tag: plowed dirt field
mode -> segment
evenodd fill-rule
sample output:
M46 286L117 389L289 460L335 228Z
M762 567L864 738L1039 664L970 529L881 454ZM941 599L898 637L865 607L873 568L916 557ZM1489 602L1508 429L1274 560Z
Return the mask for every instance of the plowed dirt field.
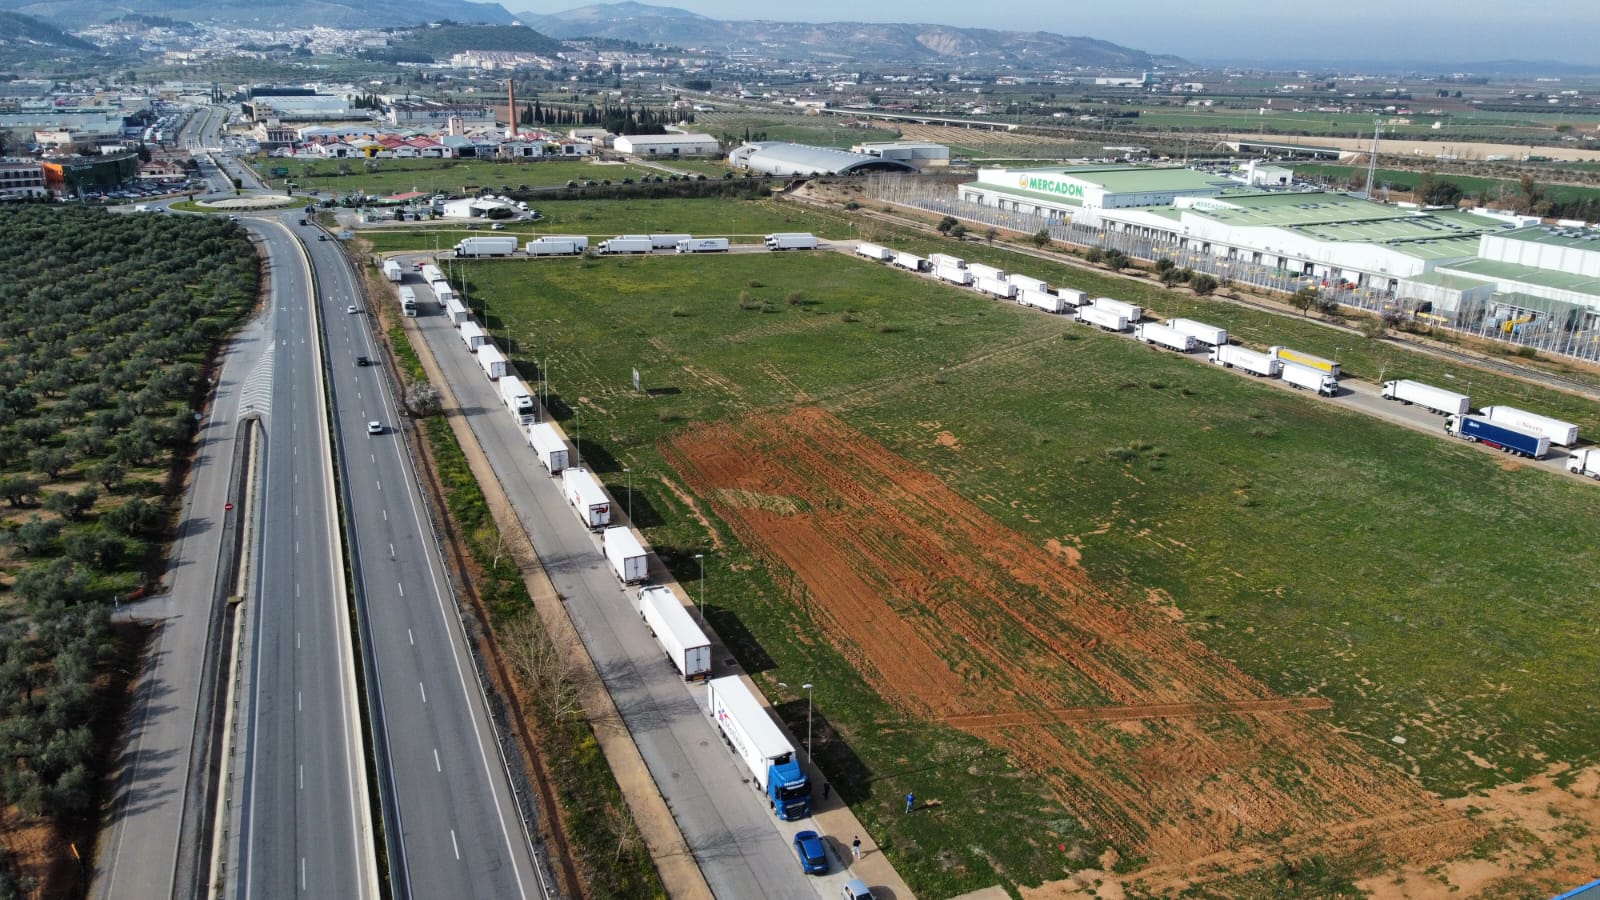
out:
M682 433L661 449L687 482L780 575L798 603L810 603L829 640L902 712L945 722L1003 749L1039 775L1083 824L1155 872L1250 866L1288 853L1335 853L1373 842L1393 859L1424 863L1464 852L1481 833L1480 828L1355 743L1317 713L1328 705L1317 697L1281 697L1190 637L1163 602L1114 596L1090 581L1069 545L1046 546L1007 527L908 461L823 410L806 406L784 414L763 414Z

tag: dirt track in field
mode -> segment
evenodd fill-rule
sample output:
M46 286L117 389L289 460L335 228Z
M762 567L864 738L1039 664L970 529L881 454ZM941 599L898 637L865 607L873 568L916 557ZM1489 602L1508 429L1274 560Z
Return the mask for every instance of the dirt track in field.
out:
M808 604L831 642L900 710L970 732L1010 753L1048 781L1072 815L1122 850L1147 858L1151 870L1250 866L1281 853L1334 852L1376 840L1392 858L1425 863L1465 851L1481 829L1346 738L1315 711L1328 707L1320 698L1282 698L1188 636L1162 603L1115 599L1092 583L1071 553L1050 550L1009 529L914 465L822 410L806 406L786 414L760 414L682 434L662 448L670 461L743 540L786 578L794 603Z

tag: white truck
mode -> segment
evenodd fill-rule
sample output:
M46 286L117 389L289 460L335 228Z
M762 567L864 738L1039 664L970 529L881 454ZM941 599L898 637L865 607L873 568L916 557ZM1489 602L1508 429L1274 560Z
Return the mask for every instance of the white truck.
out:
M498 385L502 401L519 425L530 425L537 419L537 408L531 393L521 379L514 375L507 374L499 379Z
M1128 321L1125 316L1113 310L1095 305L1078 308L1076 315L1079 322L1094 325L1108 331L1123 332L1128 329Z
M653 251L653 245L649 235L631 235L627 236L618 236L608 240L600 242L597 247L597 252L604 254L643 253L647 254Z
M672 663L687 682L709 677L711 670L711 649L709 640L674 592L666 586L642 586L637 593L637 610Z
M528 439L541 463L552 477L569 466L569 450L563 438L552 423L536 423L527 426Z
M1399 401L1407 405L1420 405L1436 413L1450 415L1464 415L1469 411L1470 400L1468 396L1439 388L1420 382L1408 380L1396 380L1385 382L1382 386L1380 395L1386 399Z
M1583 475L1600 480L1600 449L1589 448L1570 453L1567 463L1567 469L1574 474Z
M459 242L454 249L458 257L509 256L517 251L519 242L517 236L496 236L469 237Z
M452 300L457 298L452 286L446 281L441 280L430 283L430 288L435 295L439 303L444 304Z
M390 259L383 262L382 266L382 270L387 280L394 283L400 283L403 279L403 269L398 261Z
M1171 318L1165 324L1166 326L1193 337L1200 343L1214 347L1226 345L1229 341L1227 330L1201 322L1182 318Z
M1135 327L1135 338L1145 343L1162 346L1183 353L1190 352L1196 348L1197 342L1193 336L1164 325L1155 323L1141 323Z
M1107 297L1097 297L1093 302L1094 306L1114 312L1126 319L1128 323L1136 323L1141 319L1143 311L1141 306Z
M564 235L545 235L529 241L525 244L525 251L530 256L561 255L580 255L588 249L588 236Z
M1029 276L1012 273L1007 276L1007 280L1017 287L1018 291L1029 290L1040 292L1049 293L1050 289L1048 285L1044 280Z
M1578 429L1577 425L1512 407L1500 405L1481 407L1479 414L1493 422L1532 434L1548 436L1551 444L1570 447L1578 442Z
M931 271L931 265L929 260L908 252L895 252L892 262L894 266L918 273Z
M708 680L708 712L738 757L752 774L756 785L767 797L772 808L780 818L791 821L809 816L811 805L809 784L792 746L758 697L738 675Z
M956 268L967 268L967 263L963 258L941 253L932 253L927 259L929 266L935 269L941 266L950 266Z
M676 249L682 241L693 240L693 235L685 233L673 234L667 233L649 235L653 249Z
M1062 314L1067 308L1067 303L1063 298L1055 294L1025 288L1018 293L1017 302L1021 305L1036 307L1050 313Z
M1070 307L1077 308L1087 305L1090 301L1087 292L1075 289L1065 288L1058 288L1055 293L1062 298Z
M509 364L502 352L491 343L480 346L477 352L477 361L489 380L497 380L507 375L510 371Z
M432 263L427 263L422 265L420 270L423 281L431 285L436 282L442 281L446 281L446 277L440 268L436 265Z
M1326 359L1307 353L1280 346L1269 347L1269 353L1287 364L1292 363L1318 370L1336 378L1340 375L1340 364L1336 361Z
M473 322L468 321L462 323L459 327L459 335L470 353L476 353L480 347L489 342L489 337L480 326Z
M648 555L642 544L628 526L611 526L602 531L602 544L606 558L614 574L625 584L643 582L648 576Z
M987 278L1003 281L1007 280L1007 272L997 267L976 263L969 263L966 267L972 272L975 280L980 280Z
M687 238L675 244L677 253L727 252L730 248L730 242L728 238Z
M605 527L611 523L611 510L610 499L599 482L587 469L569 466L562 471L564 494L577 515L589 530L594 531Z
M892 261L897 254L888 248L873 243L863 242L856 245L855 254L876 261Z
M1338 392L1337 377L1326 372L1293 362L1283 361L1280 373L1283 380L1294 387L1313 391L1323 396L1335 396Z
M1283 363L1269 354L1234 345L1219 345L1207 356L1210 362L1229 368L1238 367L1255 376L1274 377L1280 374Z
M933 270L936 277L943 281L959 285L970 285L974 282L972 272L963 266L959 266L949 263L937 263Z
M447 300L442 301L453 325L458 326L470 323L471 319L470 313L461 302L453 297Z
M764 242L769 251L798 250L807 250L818 249L818 240L812 233L774 233L766 236Z
M410 317L415 317L417 314L417 303L415 290L408 286L401 286L398 290L400 306L404 315Z
M994 278L979 277L975 285L979 291L999 299L1014 299L1017 294L1017 287L1006 280Z

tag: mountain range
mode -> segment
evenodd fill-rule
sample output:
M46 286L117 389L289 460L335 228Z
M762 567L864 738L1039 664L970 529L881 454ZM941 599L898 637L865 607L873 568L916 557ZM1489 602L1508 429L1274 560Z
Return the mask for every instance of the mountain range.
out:
M89 24L105 22L129 14L145 14L198 23L216 23L265 29L322 26L340 28L363 28L416 25L445 20L494 24L511 24L514 17L501 5L460 0L285 0L263 7L255 0L119 0L115 4L99 0L0 0L0 10L17 11L59 26L76 28Z
M997 71L1083 68L1087 69L1137 71L1177 60L1087 37L1069 37L1046 32L1023 32L924 24L837 22L721 21L676 8L633 2L594 4L557 13L518 12L518 19L536 30L559 39L594 37L687 48L708 48L727 54L751 52L767 58L887 65L940 65Z

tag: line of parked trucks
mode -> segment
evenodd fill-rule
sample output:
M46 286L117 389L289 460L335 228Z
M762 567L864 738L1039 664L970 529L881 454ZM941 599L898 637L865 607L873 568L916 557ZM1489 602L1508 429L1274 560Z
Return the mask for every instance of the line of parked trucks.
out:
M1173 318L1163 322L1144 322L1141 306L1106 297L1090 298L1085 292L1068 288L1053 288L1042 280L936 252L925 258L864 241L854 251L860 256L913 272L928 274L953 285L968 286L997 299L1006 299L1053 314L1072 313L1079 322L1117 333L1131 332L1141 342L1185 354L1206 349L1208 362L1263 378L1280 378L1290 386L1333 397L1339 392L1340 362L1282 346L1273 346L1262 352L1229 343L1227 330L1191 319ZM1578 441L1577 426L1512 407L1488 406L1471 416L1468 396L1411 380L1394 380L1382 385L1382 396L1410 405L1415 404L1446 416L1447 433L1532 458L1544 457L1552 444L1570 448ZM1571 472L1600 479L1600 449L1571 452L1567 465Z
M764 701L738 675L712 679L712 641L672 587L648 584L651 569L650 552L629 525L614 523L614 502L599 479L581 464L555 424L540 420L538 403L510 363L470 316L455 324L469 352L473 352L486 378L497 383L501 398L549 476L560 480L563 496L585 529L600 536L602 553L611 572L626 589L637 585L632 604L676 671L686 682L707 681L707 712L736 757L745 766L774 813L785 820L803 819L811 814L811 787L792 743L771 716Z
M618 235L595 244L594 251L601 255L646 254L669 250L678 253L712 253L729 251L733 247L728 237L698 237L684 233ZM520 245L520 249L529 257L582 255L590 250L590 239L584 235L542 235ZM454 246L456 256L466 258L506 257L518 254L519 238L510 235L468 237ZM769 251L817 249L821 243L812 233L774 233L764 236L763 245ZM401 281L398 263L392 272L386 262L385 271L392 281Z

